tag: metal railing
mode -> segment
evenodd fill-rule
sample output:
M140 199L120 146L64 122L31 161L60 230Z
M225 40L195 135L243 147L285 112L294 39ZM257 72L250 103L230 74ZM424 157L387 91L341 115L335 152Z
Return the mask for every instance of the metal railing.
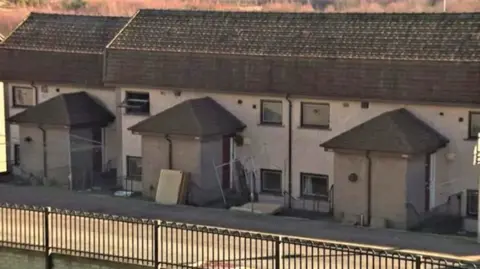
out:
M478 264L457 260L452 260L377 249L355 247L312 240L304 240L287 237L185 224L145 219L141 219L41 207L5 204L0 204L0 246L45 252L45 268L52 268L51 256L57 254L61 254L147 266L153 268L231 268L242 267L255 269L352 268L396 268L400 269L461 268L480 268Z

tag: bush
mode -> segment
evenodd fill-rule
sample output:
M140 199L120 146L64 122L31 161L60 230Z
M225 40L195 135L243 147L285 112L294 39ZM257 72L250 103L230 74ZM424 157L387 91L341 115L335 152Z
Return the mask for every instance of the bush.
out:
M63 10L64 9L70 11L77 11L81 9L83 9L87 6L87 2L84 0L63 0L62 3Z
M41 6L47 3L49 1L47 0L9 0L6 2L8 2L15 5L22 6L34 7Z

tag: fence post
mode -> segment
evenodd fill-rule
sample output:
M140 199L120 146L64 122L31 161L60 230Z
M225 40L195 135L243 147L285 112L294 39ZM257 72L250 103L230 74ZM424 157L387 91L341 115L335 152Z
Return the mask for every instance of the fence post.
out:
M158 231L160 226L158 220L154 220L154 226L153 224L154 229L153 234L153 252L154 268L157 269L159 265L159 259L158 250L159 238Z
M416 258L415 265L415 269L421 269L422 265L422 258L421 256L417 256Z
M275 269L280 269L280 257L283 256L280 249L281 242L281 238L280 237L276 237L275 240Z
M51 269L52 267L52 262L50 252L50 244L49 240L50 230L49 224L50 210L51 212L50 207L46 207L43 211L44 223L44 241L45 261L45 268L47 269Z

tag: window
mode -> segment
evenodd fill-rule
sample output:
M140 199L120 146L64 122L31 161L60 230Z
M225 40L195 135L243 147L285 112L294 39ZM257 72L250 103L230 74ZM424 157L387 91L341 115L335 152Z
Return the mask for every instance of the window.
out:
M330 109L329 104L315 103L305 103L301 102L301 126L304 127L327 128L329 128L330 120Z
M35 91L33 88L29 87L25 87L14 86L12 89L13 107L26 107L33 106L36 104L35 95Z
M301 193L302 197L306 197L313 198L323 199L327 200L329 195L329 189L328 176L326 175L311 174L305 173L301 173Z
M480 112L470 112L469 117L469 134L468 138L475 139L478 137L478 133L480 132Z
M281 125L282 123L282 116L283 106L282 101L272 101L262 100L261 103L261 123L264 124L270 124Z
M280 194L282 193L282 171L278 170L261 169L261 191L265 193L269 193Z
M146 114L150 114L150 110L149 93L139 92L126 92L126 96L124 102L125 108L125 112L128 114L139 114L141 115Z
M20 165L20 145L18 144L14 144L14 149L13 147L14 153L13 151L14 155L14 165L16 166Z
M466 212L467 216L476 217L478 216L478 190L467 190L467 208Z
M142 172L142 159L141 157L127 156L127 178L131 180L139 181L141 180Z

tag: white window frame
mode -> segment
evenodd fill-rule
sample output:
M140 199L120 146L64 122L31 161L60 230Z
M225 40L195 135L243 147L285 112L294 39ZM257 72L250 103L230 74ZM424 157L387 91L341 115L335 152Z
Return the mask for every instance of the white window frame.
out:
M125 107L125 114L134 115L149 115L150 113L150 96L149 92L142 92L128 91L126 92L125 93L125 98L123 102L123 106ZM142 96L147 98L134 98L132 98L136 96L131 96L133 95L137 95L137 97L138 97Z
M281 170L265 169L261 169L260 173L261 179L261 192L263 193L267 193L272 194L281 195L283 190L282 189L283 183L282 185L283 179L283 173ZM279 177L279 182L280 188L278 189L270 189L265 187L265 174L267 174L268 173L273 174L277 174Z
M330 128L330 105L329 103L325 103L305 102L301 102L301 117L300 121L301 123L301 127L311 128L315 128L326 129ZM311 123L305 122L305 107L308 106L318 106L320 107L318 108L323 110L326 106L328 109L328 122L319 124L317 123Z
M36 92L34 88L33 87L21 86L12 86L12 107L17 107L22 108L34 106L36 105ZM32 93L32 101L30 104L26 104L26 103L16 99L19 97L17 93L19 91L25 91L21 95L21 96L25 94L26 91L27 93L29 90L31 95Z
M135 181L141 181L143 172L142 161L142 157L137 156L133 156L127 155L126 158L126 169L127 179ZM130 161L138 161L137 166L139 166L140 170L140 174L132 173L132 171Z
M280 100L261 100L260 107L261 107L260 116L260 122L261 124L272 125L282 125L283 123L283 102ZM273 104L278 105L280 104L281 108L282 108L280 112L280 121L272 121L265 119L265 109L269 104Z
M301 188L301 197L322 200L328 200L329 194L329 179L328 175L322 174L304 173L300 173L300 177L301 183L300 182ZM326 181L326 192L323 194L316 194L311 192L309 193L305 191L306 189L306 180L309 179L311 180L313 178L318 178Z

